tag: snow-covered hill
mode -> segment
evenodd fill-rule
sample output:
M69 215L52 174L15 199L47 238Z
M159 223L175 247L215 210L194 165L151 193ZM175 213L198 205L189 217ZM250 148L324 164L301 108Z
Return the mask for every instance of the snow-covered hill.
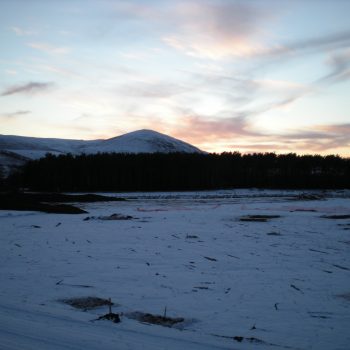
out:
M94 144L86 144L79 150L87 153L108 152L131 153L154 153L158 152L163 153L179 152L188 153L201 153L202 151L195 147L189 144L177 139L155 131L143 129L143 130L136 131L119 136L110 139L98 141Z
M76 154L84 153L89 154L93 154L101 152L132 153L169 153L173 152L194 153L204 153L201 150L187 143L156 131L143 129L105 140L92 140L88 141L50 138L41 138L5 135L0 135L0 167L6 172L13 166L19 166L29 159L37 159L45 156L46 153L59 154L71 153Z

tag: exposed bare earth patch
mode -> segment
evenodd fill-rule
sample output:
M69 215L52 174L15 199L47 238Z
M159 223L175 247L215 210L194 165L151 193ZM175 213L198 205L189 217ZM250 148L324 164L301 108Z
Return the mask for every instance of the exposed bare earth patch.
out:
M171 327L179 323L184 322L185 319L180 317L176 318L175 318L147 313L139 312L134 312L124 315L127 317L131 319L135 319L141 322L159 325L167 327Z
M86 221L99 219L97 220L129 220L134 219L134 217L129 215L125 215L117 213L112 214L107 216L101 216L95 217L93 216L84 218L83 220Z
M61 301L75 308L85 310L89 310L97 308L103 306L111 306L115 304L109 299L105 299L97 297L79 297L77 298L64 299Z
M249 222L266 222L271 219L277 218L281 217L278 215L247 215L239 218L240 221Z
M119 323L121 322L119 314L114 313L110 312L111 313L108 313L104 315L99 317L97 320L108 320L113 322L114 323Z

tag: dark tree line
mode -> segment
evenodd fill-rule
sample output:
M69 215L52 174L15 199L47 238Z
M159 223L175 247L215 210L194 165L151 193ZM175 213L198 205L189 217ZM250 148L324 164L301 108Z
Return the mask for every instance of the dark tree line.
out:
M273 153L242 154L235 152L218 154L188 154L184 153L162 154L127 154L107 153L92 155L64 155L56 156L49 154L44 158L28 162L21 170L8 179L8 183L12 186L42 191L159 191L216 189L257 187L264 188L350 188L350 159L332 155L328 156L308 155L301 156L294 154L277 155Z

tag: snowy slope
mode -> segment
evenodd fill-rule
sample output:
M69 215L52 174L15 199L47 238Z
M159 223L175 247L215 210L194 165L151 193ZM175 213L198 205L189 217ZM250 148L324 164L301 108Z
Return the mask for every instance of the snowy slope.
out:
M39 158L44 154L50 152L66 153L74 151L92 141L74 140L65 139L47 138L25 137L21 136L5 135L0 135L0 150L5 150L14 152L30 158L36 158L36 154L41 156Z
M102 140L94 145L86 145L80 150L86 153L108 152L131 153L153 153L157 152L164 153L178 152L191 153L199 153L203 151L191 145L182 141L155 131L143 129L143 130L136 131L106 140Z
M67 153L78 154L82 153L91 154L102 152L113 153L111 152L122 153L154 153L158 152L163 153L177 152L192 153L204 153L199 149L182 141L158 132L150 130L139 130L105 140L92 140L88 141L82 140L58 139L52 138L41 138L6 135L0 135L0 167L7 174L9 169L20 165L24 163L26 159L38 159L45 156L47 153L58 154L63 154Z
M350 291L349 219L330 219L321 216L350 214L350 193L327 192L325 200L307 201L300 200L296 191L273 191L241 190L197 193L123 194L129 201L83 204L89 214L75 215L49 214L29 212L0 211L1 230L0 241L0 349L60 349L114 349L125 350L176 349L309 350L349 349ZM84 296L109 297L116 303L112 312L124 314L121 323L115 324L108 321L92 321L107 312L106 306L84 312L62 303L61 299ZM138 311L162 315L165 305L169 317L184 317L186 321L180 330L142 323L127 317L128 313ZM131 220L82 220L88 216L106 216L114 213L133 216ZM280 215L265 222L252 222L240 221L241 216L253 215ZM240 343L233 337L244 337Z
M0 135L0 150L11 151L29 158L39 158L49 152L54 153L71 153L75 154L84 153L88 154L102 152L131 153L154 153L159 152L164 153L175 152L198 153L203 151L191 145L182 141L158 132L150 130L139 130L105 140L93 140L89 141L79 140L60 139L48 138L40 138L5 135Z

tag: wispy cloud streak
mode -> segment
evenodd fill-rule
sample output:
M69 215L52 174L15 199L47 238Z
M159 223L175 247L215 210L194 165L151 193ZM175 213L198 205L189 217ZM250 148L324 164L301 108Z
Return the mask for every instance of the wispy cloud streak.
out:
M344 48L350 47L350 31L346 31L344 32L340 32L325 36L321 36L316 38L311 38L288 43L286 43L275 48L269 49L265 49L261 54L270 57L282 57L287 55L291 55L309 51L313 52L315 51Z
M5 113L0 114L1 117L4 117L10 119L16 118L21 116L26 115L31 113L31 111L27 110L19 110L15 112Z
M69 53L71 48L65 47L56 46L49 44L37 42L30 42L32 43L28 43L27 46L45 53L53 55L64 55Z
M332 84L344 81L350 79L350 49L343 52L335 54L330 57L327 62L331 69L329 73L319 79L316 83L321 84Z
M16 94L27 94L29 95L47 91L48 90L54 86L54 83L50 82L29 82L29 83L21 85L17 85L6 88L0 95L1 96L8 96Z
M16 26L12 26L10 29L18 36L30 36L35 34L37 33L31 30L26 30L20 27Z
M158 81L156 82L147 82L134 82L133 84L123 85L117 89L119 95L129 96L139 98L168 98L189 91L189 87L184 85L167 82Z

